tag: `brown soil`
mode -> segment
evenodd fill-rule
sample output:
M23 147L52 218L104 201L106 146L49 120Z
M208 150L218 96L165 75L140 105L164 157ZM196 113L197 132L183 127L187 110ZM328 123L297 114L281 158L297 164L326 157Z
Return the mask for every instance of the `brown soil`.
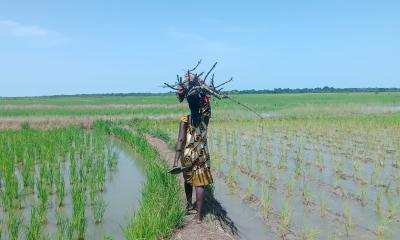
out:
M186 215L183 224L177 228L172 238L173 239L182 240L186 239L190 240L197 239L215 239L228 240L237 238L237 230L231 220L229 219L218 201L209 195L207 196L205 205L208 209L205 209L206 214L203 223L197 224L195 219L195 215ZM148 135L146 135L147 140L152 146L158 150L163 159L167 161L169 166L172 166L174 158L175 152L169 149L167 144L163 141ZM182 188L182 202L185 202L184 198L183 181L182 175L177 175Z
M14 118L0 118L0 130L5 130L10 129L15 130L20 129L22 123L27 123L33 128L39 129L43 129L62 128L72 124L77 126L81 128L90 128L94 120L94 119L87 117L83 118L69 117L62 117L58 118L54 117L41 117L37 118L33 117L18 117Z
M169 109L182 109L186 107L185 105L179 104L168 105L162 104L115 104L93 105L69 105L65 106L65 105L60 106L60 105L33 104L31 105L0 105L0 110L57 110L101 110L106 109L110 110L117 109L152 109L156 108Z
M165 114L161 116L145 114L136 114L135 116L128 114L121 115L117 115L109 116L105 115L85 116L42 116L6 117L0 116L0 131L10 129L15 130L20 129L22 123L28 123L32 128L43 129L61 128L66 127L71 124L75 125L81 128L91 128L94 121L99 120L109 120L113 121L118 120L144 119L145 118L157 120L166 119L174 119L178 118L181 114Z

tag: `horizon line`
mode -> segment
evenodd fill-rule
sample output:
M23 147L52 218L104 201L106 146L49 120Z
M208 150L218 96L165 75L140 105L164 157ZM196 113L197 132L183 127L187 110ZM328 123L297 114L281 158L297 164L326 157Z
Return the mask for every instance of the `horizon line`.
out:
M225 91L226 93L235 94L265 94L304 93L348 93L355 92L353 93L384 92L400 92L400 87L349 87L341 88L325 86L324 87L308 88L285 88L263 89L252 89L236 90L236 89ZM163 96L172 95L174 94L173 90L168 92L135 92L121 93L123 92L115 93L88 93L66 94L39 95L27 96L10 96L8 97L0 96L0 99L32 98L72 97L76 97L83 96L81 97L110 96L122 96L120 97L129 96Z

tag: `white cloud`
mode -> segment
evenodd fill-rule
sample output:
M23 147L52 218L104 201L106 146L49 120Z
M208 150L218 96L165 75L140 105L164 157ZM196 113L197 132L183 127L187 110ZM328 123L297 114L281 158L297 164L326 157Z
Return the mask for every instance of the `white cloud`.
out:
M0 20L0 34L17 37L45 37L49 35L50 34L49 30L39 26L22 24L15 21L9 20Z

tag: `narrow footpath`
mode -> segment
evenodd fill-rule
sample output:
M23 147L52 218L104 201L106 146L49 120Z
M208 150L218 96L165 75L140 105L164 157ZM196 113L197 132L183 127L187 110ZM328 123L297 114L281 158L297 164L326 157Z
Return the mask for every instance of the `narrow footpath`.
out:
M185 216L183 224L177 228L172 238L178 240L208 239L211 240L231 240L236 238L237 230L233 223L229 218L224 210L217 200L214 199L213 196L207 196L205 206L209 207L205 210L206 214L203 223L197 225L195 218L195 214ZM173 164L175 152L168 148L168 145L163 141L147 134L146 139L153 147L159 151L161 158L167 161L168 165L172 166ZM184 201L183 179L181 174L178 175L178 180L182 189L182 200ZM194 195L193 199L195 199Z

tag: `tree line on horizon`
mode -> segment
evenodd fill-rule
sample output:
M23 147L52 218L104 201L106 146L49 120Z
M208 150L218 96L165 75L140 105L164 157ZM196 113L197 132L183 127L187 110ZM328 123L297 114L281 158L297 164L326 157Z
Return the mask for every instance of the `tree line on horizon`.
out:
M272 90L265 89L263 90L257 90L253 89L249 90L232 90L227 92L227 93L234 94L271 94L294 93L342 93L369 92L369 93L373 92L377 93L382 92L400 92L400 88L376 88L378 87L372 88L337 88L325 86L326 87L319 88L321 87L315 88L276 88Z
M376 87L360 88L337 88L325 86L326 87L308 88L279 88L258 90L254 89L244 90L234 90L224 91L224 93L229 94L270 94L305 93L369 93L392 92L400 92L400 88L380 88ZM175 92L172 91L164 93L136 92L130 93L104 93L86 94L58 95L40 96L36 96L32 98L48 97L50 98L63 97L90 97L113 96L162 96L175 95ZM0 97L0 98L7 99L19 98L21 97Z

